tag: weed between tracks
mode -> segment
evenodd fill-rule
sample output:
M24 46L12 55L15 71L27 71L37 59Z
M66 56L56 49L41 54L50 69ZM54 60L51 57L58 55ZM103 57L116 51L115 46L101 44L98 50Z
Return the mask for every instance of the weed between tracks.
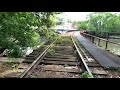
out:
M16 71L18 68L19 64L18 63L10 62L4 62L3 64L7 65L11 67L11 70Z
M47 53L49 55L54 55L55 54L55 50L54 49L50 49Z
M71 39L69 38L71 37L62 37L58 40L57 41L55 44L58 45L56 44L63 46L72 45L73 44Z
M84 73L82 73L81 77L84 78L91 78L91 77L86 70Z
M65 64L59 65L55 64L51 64L47 63L49 64L44 65L44 69L43 67L41 68L42 67L37 67L31 75L30 78L78 78L80 77L78 73L72 73L65 71L64 70L70 69L72 70L77 68L74 67L73 69L72 65L70 68L69 64ZM50 49L47 53L48 56L56 56L54 55L59 56L63 57L62 56L66 57L63 55L67 55L68 58L70 56L68 55L74 56L72 45L73 45L72 41L70 37L64 37L60 38L59 40L57 40L52 49ZM45 68L49 69L53 69L53 71L51 70L45 70ZM64 71L60 71L58 70L62 70ZM55 70L57 71L54 71Z
M19 76L21 72L25 71L24 70L18 69L18 67L19 63L13 62L0 62L0 78L4 78L17 77Z

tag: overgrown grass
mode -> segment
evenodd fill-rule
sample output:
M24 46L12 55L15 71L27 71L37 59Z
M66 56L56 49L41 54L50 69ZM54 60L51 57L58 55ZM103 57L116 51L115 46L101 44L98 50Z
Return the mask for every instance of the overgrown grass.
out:
M70 37L69 36L65 37L67 36L63 37L64 36L60 37L57 41L56 44L63 45L65 45L72 44L72 41Z

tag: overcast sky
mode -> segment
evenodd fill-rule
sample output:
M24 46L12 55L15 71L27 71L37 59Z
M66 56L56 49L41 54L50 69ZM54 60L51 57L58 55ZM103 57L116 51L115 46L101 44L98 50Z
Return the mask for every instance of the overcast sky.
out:
M86 16L91 13L94 13L92 12L65 12L62 14L58 16L61 17L62 17L66 19L70 19L71 21L75 21L86 20ZM116 13L118 12L114 12L112 13Z
M70 19L71 21L75 21L86 20L86 16L91 13L93 12L65 12L62 14L58 15L58 16L66 19Z

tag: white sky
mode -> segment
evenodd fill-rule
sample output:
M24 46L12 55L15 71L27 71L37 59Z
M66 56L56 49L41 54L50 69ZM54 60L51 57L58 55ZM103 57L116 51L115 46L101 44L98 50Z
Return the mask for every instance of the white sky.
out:
M65 12L62 14L58 15L58 16L66 19L70 19L71 21L75 21L86 20L86 16L91 13L93 12Z
M80 21L84 20L82 21L86 20L86 16L91 13L94 13L92 12L64 12L64 13L57 16L62 17L66 19L70 19L72 21L79 21L82 20ZM119 13L117 12L111 12L114 13Z

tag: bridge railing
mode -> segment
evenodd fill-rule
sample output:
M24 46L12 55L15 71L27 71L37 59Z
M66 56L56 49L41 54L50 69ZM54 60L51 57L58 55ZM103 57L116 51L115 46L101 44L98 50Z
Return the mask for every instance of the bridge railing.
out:
M86 38L87 38L94 43L96 42L94 42L96 37L97 40L98 38L98 46L100 46L100 42L101 40L105 41L105 50L107 50L108 42L113 44L118 45L120 46L120 44L118 43L113 42L107 39L102 38L91 35L86 33L82 33L82 35Z

